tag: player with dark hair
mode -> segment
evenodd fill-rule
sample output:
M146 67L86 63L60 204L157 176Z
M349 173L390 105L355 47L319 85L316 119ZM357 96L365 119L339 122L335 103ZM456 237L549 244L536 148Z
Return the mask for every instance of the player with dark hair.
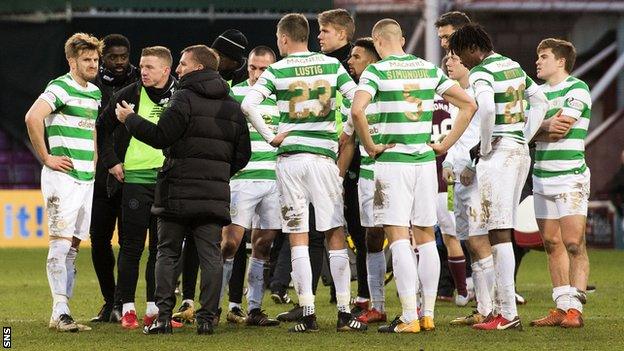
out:
M457 11L453 11L445 13L438 18L434 25L437 29L441 45L445 50L448 50L448 40L451 35L458 29L467 24L471 22L469 17L465 13Z
M93 264L104 300L104 304L97 316L93 318L91 322L118 322L121 317L121 308L120 301L115 301L115 290L116 286L114 273L115 263L115 258L111 242L116 222L117 226L118 243L122 240L123 232L121 224L121 189L114 177L104 165L100 156L97 160L90 232L91 238L91 254ZM102 91L102 101L99 113L103 111L114 93L138 80L140 73L138 69L130 63L130 42L126 37L120 34L109 34L103 38L104 47L98 74L93 82ZM103 149L101 143L97 150ZM114 151L119 152L119 146Z
M515 61L494 52L491 40L486 31L479 24L467 24L455 32L449 39L450 52L459 56L463 64L471 70L469 81L474 91L478 106L477 115L480 120L480 157L477 167L477 177L481 203L471 207L471 218L470 244L474 257L483 273L483 278L475 281L475 288L487 305L482 307L489 315L483 322L473 325L474 329L497 330L522 327L516 308L514 273L515 261L510 233L516 222L516 211L530 165L530 160L527 143L536 133L544 117L547 107L547 100L539 88ZM499 315L494 316L490 305L494 296L487 298L495 283L497 290L497 296L501 306ZM528 99L531 108L526 118L523 99Z

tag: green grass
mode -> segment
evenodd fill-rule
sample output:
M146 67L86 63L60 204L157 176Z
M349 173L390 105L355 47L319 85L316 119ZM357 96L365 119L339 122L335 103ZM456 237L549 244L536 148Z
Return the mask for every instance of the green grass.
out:
M544 314L551 306L551 289L544 252L531 252L525 257L518 278L518 288L528 301L527 305L519 306L519 312L525 326L525 331L477 332L467 328L449 326L448 322L455 316L469 314L470 308L460 308L448 303L438 303L436 311L436 331L411 335L380 335L375 330L376 326L364 334L335 333L335 308L328 303L328 289L321 286L317 302L317 312L321 329L321 333L304 335L286 333L287 325L271 329L249 328L221 324L213 336L197 336L193 327L178 330L171 336L144 336L140 330L125 331L118 325L92 325L93 331L75 334L59 333L46 329L51 307L51 299L45 273L46 249L0 249L0 261L3 279L0 283L0 323L12 327L14 349L45 350L178 350L189 349L246 350L319 350L323 349L356 350L380 349L389 350L541 350L550 349L599 350L624 350L624 320L621 315L624 305L624 276L622 272L624 252L595 250L590 251L591 273L590 283L598 285L597 291L589 296L589 301L585 308L585 328L577 330L566 330L559 328L535 328L527 326L529 321ZM73 316L79 321L85 322L96 313L102 303L97 281L91 264L90 251L84 248L79 255L76 295L71 301ZM393 315L399 312L394 284L390 283L387 290L389 312ZM141 316L144 310L144 281L140 278L136 305ZM274 304L267 296L264 306L271 316L283 311L284 307Z

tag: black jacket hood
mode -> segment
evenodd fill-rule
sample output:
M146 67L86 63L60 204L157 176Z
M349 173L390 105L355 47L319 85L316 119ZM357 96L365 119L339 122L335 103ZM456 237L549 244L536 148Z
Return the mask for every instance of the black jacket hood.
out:
M188 89L206 98L213 99L223 99L229 95L229 86L225 80L224 81L216 70L204 69L204 70L194 71L183 76L180 80L179 85L179 89Z

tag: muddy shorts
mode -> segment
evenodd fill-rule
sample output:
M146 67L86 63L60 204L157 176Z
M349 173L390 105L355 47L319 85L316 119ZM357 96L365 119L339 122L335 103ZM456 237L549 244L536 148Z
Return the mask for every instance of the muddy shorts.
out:
M254 228L261 229L281 229L281 225L279 199L276 182L271 180L262 180L258 181L244 180L232 180L230 184L231 203L230 204L230 212L232 223L243 227L247 229L252 229L252 219Z
M91 219L91 214L93 194L93 182L81 182L62 172L56 171L44 166L42 170L41 179L41 187L48 218L49 237L57 237L70 238L75 237L81 240L89 239L89 231Z
M480 204L471 209L470 219L473 223L473 227L479 231L487 231L497 229L505 229L514 228L516 223L516 212L524 185L529 171L530 159L528 148L526 144L521 144L509 138L502 138L493 148L489 154L481 158L477 166L477 180L480 200Z
M575 215L587 216L588 202L590 191L590 172L588 167L583 173L566 175L542 179L534 176L533 181L536 186L534 186L534 205L536 218L541 219L559 219L566 216Z
M469 236L484 235L488 234L488 231L482 228L477 227L476 215L480 209L480 198L478 190L478 181L476 175L473 179L473 183L468 186L464 186L460 182L455 183L454 192L454 212L456 223L456 235L459 240L465 240L469 238ZM476 217L471 221L470 216Z
M407 227L411 225L425 227L432 226L437 222L436 211L436 200L438 187L436 166L435 162L420 164L396 163L376 163L374 176L375 182L375 189L373 201L374 225L390 225Z
M282 229L283 233L309 233L309 203L313 204L315 213L316 229L321 232L344 225L343 203L343 187L339 177L338 168L332 159L321 155L303 153L278 156L276 167L277 184L281 215Z
M374 180L364 178L360 177L358 181L358 193L360 220L362 227L369 228L375 227L374 221L373 208L373 204L375 188L374 185Z

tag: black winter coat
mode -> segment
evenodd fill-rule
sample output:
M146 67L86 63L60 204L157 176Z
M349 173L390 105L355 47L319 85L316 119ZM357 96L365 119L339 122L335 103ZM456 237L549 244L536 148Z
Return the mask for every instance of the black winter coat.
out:
M247 164L251 155L249 132L246 121L239 104L228 95L229 87L215 70L202 70L189 73L182 77L177 90L173 95L168 106L162 113L156 125L135 114L130 114L125 122L128 131L136 138L155 148L165 149L166 160L158 176L152 213L160 217L205 219L225 225L230 223L230 201L229 178Z

